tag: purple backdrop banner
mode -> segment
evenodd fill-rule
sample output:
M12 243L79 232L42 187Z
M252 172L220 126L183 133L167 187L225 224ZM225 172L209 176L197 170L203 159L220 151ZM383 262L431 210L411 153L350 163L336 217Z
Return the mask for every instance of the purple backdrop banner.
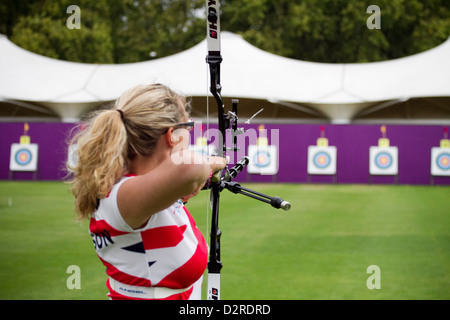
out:
M272 130L278 130L279 158L279 172L274 176L249 175L245 170L239 175L239 181L265 182L302 183L370 183L379 183L392 184L397 182L401 184L430 184L431 148L439 146L440 141L443 137L443 126L402 125L387 125L387 133L391 146L397 146L399 151L399 170L398 177L388 176L369 176L369 147L378 145L378 140L381 136L380 125L324 125L325 135L329 141L329 145L337 147L337 174L334 178L330 176L308 176L307 169L307 158L308 146L315 145L320 135L321 125L296 125L292 124L272 125L267 124L266 127L269 144L273 143ZM28 134L31 138L31 143L39 143L39 172L35 175L28 172L14 172L13 179L19 180L29 180L35 178L41 180L62 180L66 174L64 167L67 160L67 137L74 125L62 123L30 123ZM0 123L0 180L6 180L10 178L9 166L11 143L19 143L24 131L24 123ZM432 183L450 185L450 177L434 177ZM249 129L258 130L257 124L245 127Z

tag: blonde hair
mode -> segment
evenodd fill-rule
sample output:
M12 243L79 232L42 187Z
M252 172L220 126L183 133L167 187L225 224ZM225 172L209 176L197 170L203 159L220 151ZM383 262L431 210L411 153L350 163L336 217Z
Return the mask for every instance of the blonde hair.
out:
M138 155L148 156L152 154L159 138L166 130L189 116L190 106L185 97L160 84L140 85L127 91L118 98L111 109L95 112L87 122L80 124L81 128L72 140L71 144L78 144L78 154L77 165L68 168L73 172L72 186L71 190L75 198L75 207L80 219L89 218L98 205L99 200L105 198L112 188L121 178L127 170L128 161Z

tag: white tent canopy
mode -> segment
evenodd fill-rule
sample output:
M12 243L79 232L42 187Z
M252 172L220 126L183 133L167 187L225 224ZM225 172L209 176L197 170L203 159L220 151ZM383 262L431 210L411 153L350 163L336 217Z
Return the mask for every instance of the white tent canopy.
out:
M222 53L223 59L221 71L222 93L224 97L257 99L288 105L305 105L312 109L319 110L335 123L347 123L359 112L369 106L388 102L392 104L414 98L435 97L450 97L450 40L430 50L404 58L380 62L352 64L334 64L307 62L281 57L261 50L244 41L241 36L227 32L222 32ZM207 83L206 45L205 41L183 52L167 57L145 62L113 65L76 63L49 58L29 52L15 45L4 36L0 36L0 100L36 102L57 112L63 121L76 121L87 110L97 103L115 100L121 93L137 84L158 82L166 84L188 96L198 97L207 95Z

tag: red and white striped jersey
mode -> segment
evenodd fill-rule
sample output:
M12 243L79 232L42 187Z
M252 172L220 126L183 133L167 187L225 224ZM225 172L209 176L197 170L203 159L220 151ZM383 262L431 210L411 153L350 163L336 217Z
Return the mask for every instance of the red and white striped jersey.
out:
M142 287L161 287L173 289L187 288L196 283L196 285L185 292L170 296L169 299L200 299L199 283L206 268L208 251L204 237L196 225L194 220L182 202L178 201L168 208L151 216L148 222L143 228L134 230L123 219L119 211L117 203L117 193L122 183L131 177L126 177L113 187L110 193L106 198L101 200L98 208L91 218L89 230L98 256L106 268L106 275L123 284ZM110 291L108 296L113 299L124 299L129 297L113 290L108 279L107 284Z

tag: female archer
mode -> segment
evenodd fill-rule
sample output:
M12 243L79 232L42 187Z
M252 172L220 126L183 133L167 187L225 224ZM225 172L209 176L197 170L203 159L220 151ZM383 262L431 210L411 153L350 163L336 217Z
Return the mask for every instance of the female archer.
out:
M212 173L222 170L227 163L223 158L213 157L207 160L200 154L187 150L185 128L193 127L193 122L188 121L190 106L183 96L160 84L138 86L124 93L115 103L114 108L96 113L76 138L78 142L78 162L71 170L74 174L72 192L75 197L75 207L81 219L90 219L89 231L99 258L106 267L108 295L111 299L200 299L202 278L207 262L207 244L181 199L196 195Z

